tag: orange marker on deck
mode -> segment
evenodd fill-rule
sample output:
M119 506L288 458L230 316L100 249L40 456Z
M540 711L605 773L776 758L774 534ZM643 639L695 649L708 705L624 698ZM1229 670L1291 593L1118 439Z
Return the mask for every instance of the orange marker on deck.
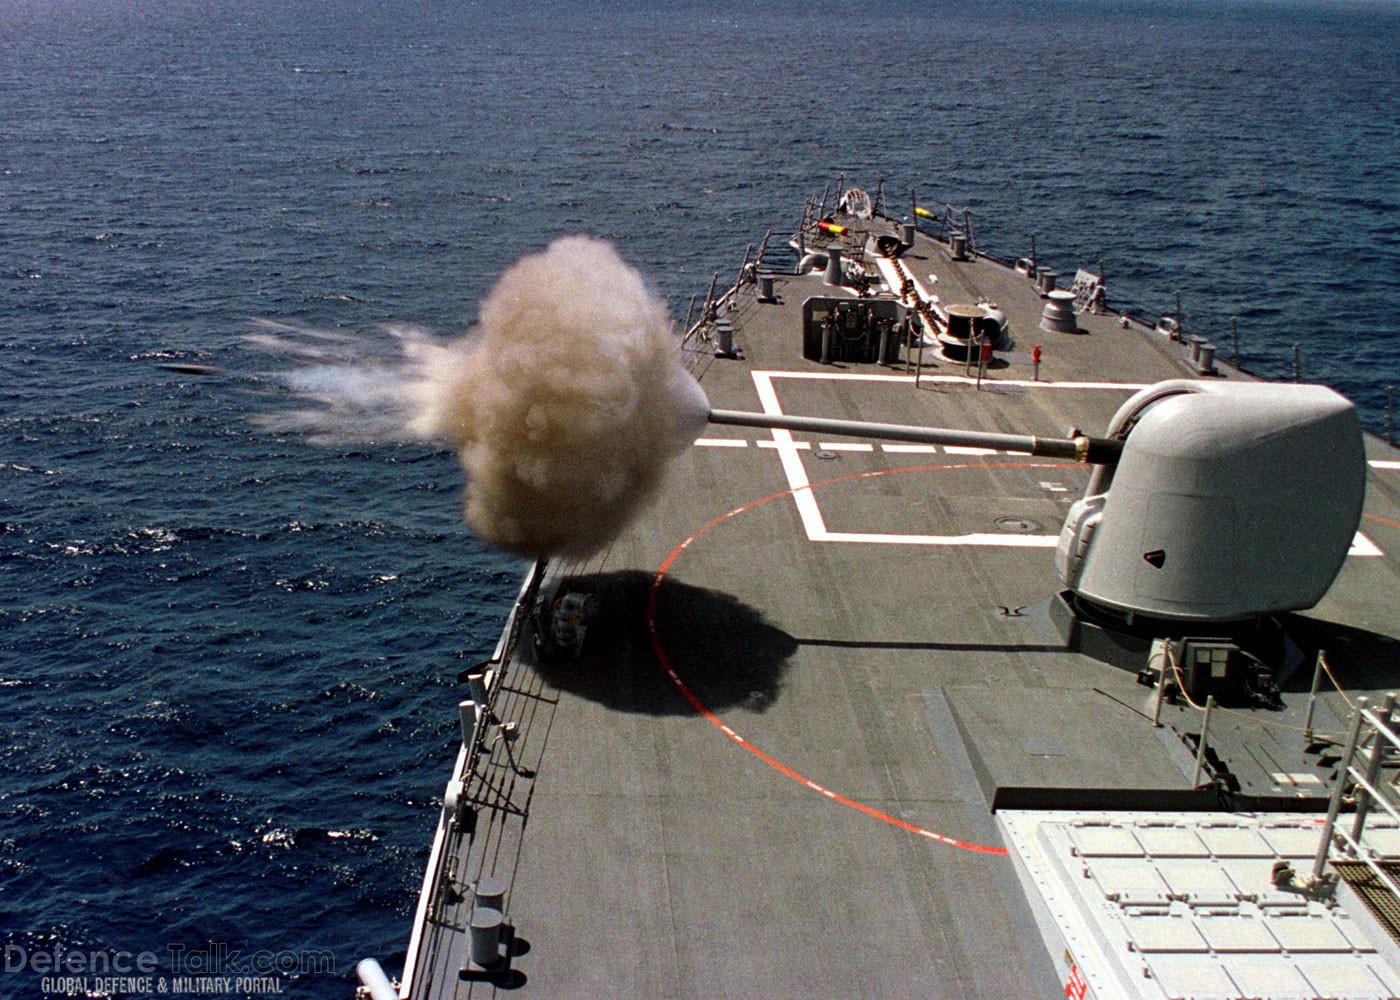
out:
M846 227L827 221L820 221L818 224L819 229L837 235L844 235L847 231Z

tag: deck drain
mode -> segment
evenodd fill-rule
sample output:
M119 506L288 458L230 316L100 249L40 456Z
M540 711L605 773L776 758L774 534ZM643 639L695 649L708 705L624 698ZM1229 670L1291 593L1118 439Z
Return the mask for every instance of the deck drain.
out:
M1000 531L1015 533L1031 533L1039 530L1040 526L1035 522L1026 518L1010 516L996 518L994 523Z
M817 450L813 453L815 458L825 460L832 460L838 458L838 453L830 450L823 449L821 450Z

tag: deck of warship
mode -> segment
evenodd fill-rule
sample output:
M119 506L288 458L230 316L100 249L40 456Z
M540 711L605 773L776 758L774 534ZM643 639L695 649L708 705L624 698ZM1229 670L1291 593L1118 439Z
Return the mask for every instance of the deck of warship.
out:
M1055 619L1054 547L1065 513L1089 480L1086 465L983 449L715 427L670 469L656 502L601 558L533 568L499 650L462 688L465 739L450 786L402 979L403 997L712 997L1391 996L1400 994L1400 949L1345 885L1332 896L1292 891L1271 877L1280 859L1305 872L1316 850L1354 699L1383 696L1400 666L1400 452L1368 435L1369 482L1361 532L1333 588L1315 609L1288 617L1282 706L1224 705L1216 710L1201 774L1194 773L1201 713L1181 696L1164 702L1138 672L1077 651ZM1017 342L979 379L964 363L902 345L888 363L803 359L803 302L855 294L786 265L767 282L742 280L691 340L695 372L715 408L1057 436L1074 427L1096 435L1139 387L1171 378L1250 379L1221 360L1204 376L1184 343L1112 312L1078 314L1076 334L1039 329L1046 301L1028 275L921 233L900 259L919 289L944 304L995 302ZM579 654L539 642L535 607L567 593L591 594L595 612ZM499 964L472 963L472 914L504 913ZM1318 650L1338 683L1325 678L1303 734ZM1400 854L1400 828L1382 813L1370 833ZM872 285L873 299L894 299L886 280Z

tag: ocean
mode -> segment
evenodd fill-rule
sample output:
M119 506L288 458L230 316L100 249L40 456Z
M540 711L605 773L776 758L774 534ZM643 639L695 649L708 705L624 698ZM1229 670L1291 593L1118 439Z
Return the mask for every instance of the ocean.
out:
M609 238L682 318L692 295L732 280L750 242L792 232L804 200L841 178L882 192L893 215L911 201L971 209L978 247L1012 258L1030 251L1062 273L1103 269L1110 302L1149 318L1180 307L1187 324L1260 373L1325 381L1357 401L1368 428L1385 431L1388 387L1400 380L1400 3L1319 0L708 3L546 5L156 0L0 0L0 695L0 997L151 995L175 975L262 975L223 996L348 997L357 960L373 955L396 975L456 739L457 670L489 654L524 567L476 542L460 520L461 473L453 456L423 444L317 443L258 422L288 403L277 362L247 342L267 322L379 341L395 323L458 336L507 265L565 232Z

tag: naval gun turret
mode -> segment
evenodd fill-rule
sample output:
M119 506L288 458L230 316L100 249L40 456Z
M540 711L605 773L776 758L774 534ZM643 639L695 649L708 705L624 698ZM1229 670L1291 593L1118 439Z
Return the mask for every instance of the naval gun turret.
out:
M1063 588L1052 598L1051 615L1069 647L1125 669L1143 673L1154 642L1205 643L1223 658L1214 672L1218 688L1262 690L1290 666L1279 651L1289 645L1278 633L1277 616L1310 608L1322 599L1340 571L1359 525L1365 489L1365 451L1353 404L1335 391L1316 385L1171 380L1141 390L1120 408L1102 438L1079 434L1058 438L711 410L710 422L902 441L984 447L1080 461L1096 466L1084 496L1071 507L1059 535L1055 563ZM1198 695L1211 685L1208 673L1193 693ZM1242 685L1232 671L1250 675Z
M1166 620L1224 623L1313 607L1331 586L1354 539L1365 492L1365 449L1352 403L1324 386L1174 380L1143 389L1118 409L1107 436L1125 443L1119 462L1096 469L1083 498L1070 509L1061 532L1055 563L1063 581L1078 599L1117 612Z

